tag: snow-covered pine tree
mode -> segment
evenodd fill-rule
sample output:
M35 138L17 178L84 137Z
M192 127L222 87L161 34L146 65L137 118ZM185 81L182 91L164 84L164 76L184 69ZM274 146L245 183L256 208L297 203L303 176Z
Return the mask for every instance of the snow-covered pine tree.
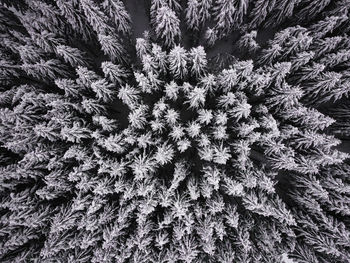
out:
M162 5L160 8L156 9L155 24L155 30L154 28L155 33L159 39L163 41L162 43L167 47L173 46L179 39L180 37L180 21L175 12L172 10L166 5Z
M131 19L129 14L125 8L124 3L120 0L104 0L102 4L104 10L113 21L116 27L116 31L121 33L124 34L130 34L131 32Z

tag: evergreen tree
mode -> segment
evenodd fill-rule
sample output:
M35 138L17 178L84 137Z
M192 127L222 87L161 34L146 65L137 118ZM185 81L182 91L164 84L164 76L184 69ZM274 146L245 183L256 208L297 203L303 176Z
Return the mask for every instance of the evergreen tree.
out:
M200 24L201 24L200 9L200 5L199 1L195 0L189 0L187 4L186 11L185 9L186 15L186 23L190 29L195 30L199 30Z
M175 78L182 79L186 77L188 72L188 70L187 63L188 65L187 51L183 48L179 46L175 46L169 53L168 59L169 61L169 69Z
M87 61L83 60L84 54L78 49L63 45L59 45L58 47L57 45L56 51L58 55L62 56L65 61L73 66L87 66Z
M105 0L102 4L104 10L113 21L116 26L116 30L117 32L121 32L123 34L130 34L131 32L131 19L129 14L126 10L124 5L122 1L118 0Z
M255 29L256 27L260 26L270 12L274 9L276 4L276 0L257 0L254 4L254 6L251 12L250 16L251 18L250 27Z
M233 1L223 0L216 0L213 9L213 15L216 22L216 26L219 31L225 33L223 34L228 34L233 27L235 22L234 18L234 14L236 10L236 8Z
M164 45L168 47L173 46L179 38L180 36L180 21L176 15L176 13L167 6L165 5L157 9L156 13L155 24L156 24L155 28L155 32L158 38L164 41Z
M125 52L122 45L117 41L116 36L100 34L98 36L99 43L101 44L101 48L104 53L109 56L112 61L116 61L121 62L125 60Z

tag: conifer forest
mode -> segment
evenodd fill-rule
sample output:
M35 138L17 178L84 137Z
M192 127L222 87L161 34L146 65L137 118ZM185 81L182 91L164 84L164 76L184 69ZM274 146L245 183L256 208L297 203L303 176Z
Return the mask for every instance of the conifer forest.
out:
M350 263L350 0L0 0L0 263L270 263Z

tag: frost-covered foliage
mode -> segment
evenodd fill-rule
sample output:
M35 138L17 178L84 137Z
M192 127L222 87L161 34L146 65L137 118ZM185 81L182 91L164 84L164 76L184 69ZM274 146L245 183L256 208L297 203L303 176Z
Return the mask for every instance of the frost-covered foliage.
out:
M209 262L230 263L281 262L287 258L300 262L348 262L350 258L350 171L346 143L350 136L350 74L349 1L311 0L239 0L151 0L146 6L150 27L142 36L135 36L133 31L137 25L128 9L129 1L115 0L2 0L0 7L0 262L136 262ZM216 44L223 38L232 42L233 52L214 56Z

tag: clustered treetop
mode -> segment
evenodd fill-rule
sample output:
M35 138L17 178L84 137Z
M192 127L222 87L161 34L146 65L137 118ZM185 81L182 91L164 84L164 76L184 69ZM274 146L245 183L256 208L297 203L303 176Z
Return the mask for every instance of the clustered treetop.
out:
M287 257L303 263L334 262L344 263L350 259L350 226L349 155L340 149L350 135L349 72L350 44L348 11L350 4L349 0L259 0L255 1L209 0L151 0L146 3L150 26L142 36L135 37L133 31L135 23L129 13L127 0L1 0L0 8L0 262L155 262L221 262L280 262ZM238 35L232 44L233 54L210 55L222 39L230 40L233 35ZM275 34L266 41L260 41L261 33L272 26Z

